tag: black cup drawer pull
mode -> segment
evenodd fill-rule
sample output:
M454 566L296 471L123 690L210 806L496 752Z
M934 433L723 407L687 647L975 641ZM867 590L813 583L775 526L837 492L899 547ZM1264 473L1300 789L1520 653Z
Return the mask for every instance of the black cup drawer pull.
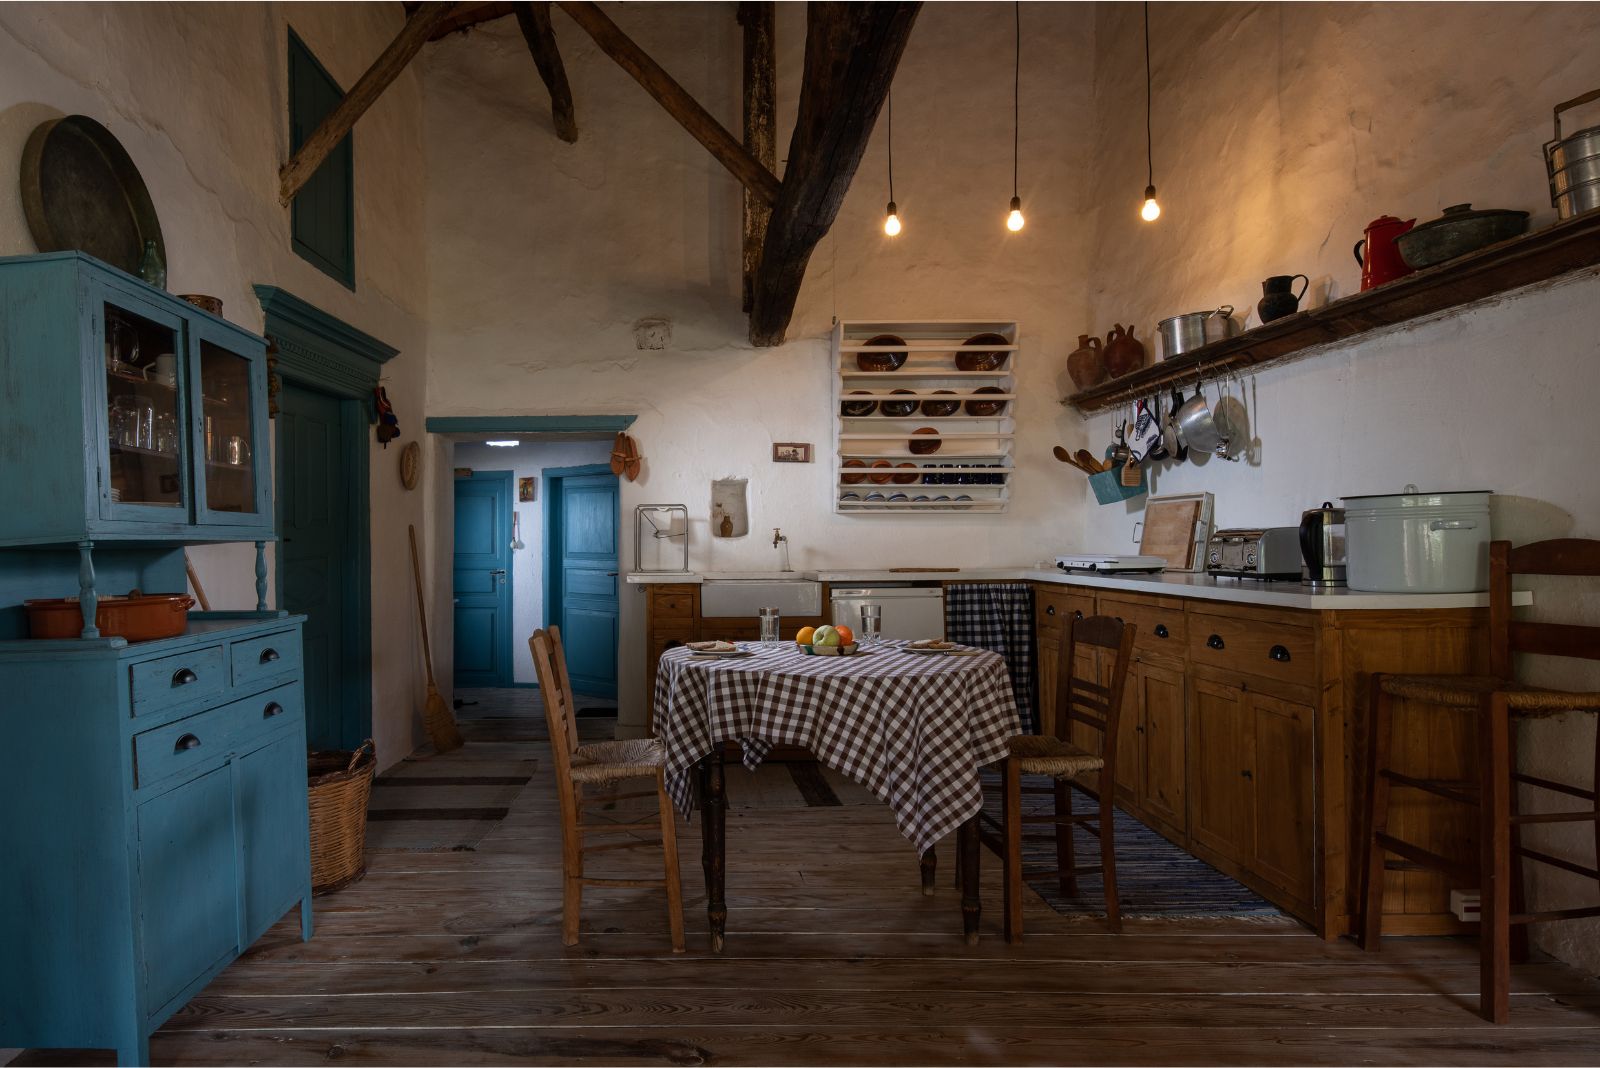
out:
M274 648L267 648L261 652L257 663L264 665L278 661L282 658Z
M1271 647L1268 655L1272 660L1277 662L1286 663L1291 661L1291 655L1288 649L1284 646L1280 644Z
M174 688L189 685L198 681L198 676L192 669L185 667L174 673L171 680L171 684Z
M1170 637L1170 633L1165 624L1158 624L1155 627L1153 633L1157 638L1166 639Z
M1050 605L1046 607L1046 616L1052 616L1056 615L1056 609L1054 605Z
M176 742L173 750L175 754L194 749L200 747L201 743L200 739L193 733L186 733L179 738Z
M284 710L283 706L279 703L274 701L267 704L263 710L263 719L269 719L281 714Z
M1220 650L1224 649L1225 645L1223 638L1218 634L1213 633L1207 638L1206 645L1210 648L1216 650Z
M1082 610L1074 610L1073 615L1074 620L1082 620L1084 617Z

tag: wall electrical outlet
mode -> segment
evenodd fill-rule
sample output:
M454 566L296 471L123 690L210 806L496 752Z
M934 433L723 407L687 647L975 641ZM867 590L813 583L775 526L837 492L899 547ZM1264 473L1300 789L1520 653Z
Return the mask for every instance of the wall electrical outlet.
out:
M1480 921L1480 892L1476 890L1450 890L1449 906L1451 911L1462 923L1475 923Z

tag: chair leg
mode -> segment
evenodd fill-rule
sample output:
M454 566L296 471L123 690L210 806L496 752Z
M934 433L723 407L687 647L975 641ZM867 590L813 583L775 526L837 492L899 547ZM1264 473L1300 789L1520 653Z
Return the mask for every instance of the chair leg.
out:
M657 770L657 786L659 813L664 860L664 871L670 935L673 953L685 953L684 927L681 885L675 823L676 812L665 789L664 772Z
M1481 878L1480 959L1480 1016L1493 1023L1505 1024L1509 1015L1510 817L1509 717L1504 694L1492 694L1480 709L1479 749Z
M1071 779L1055 779L1053 783L1055 812L1058 821L1054 828L1058 871L1058 883L1061 894L1067 897L1077 897L1078 891L1075 851L1075 826L1070 821L1060 822L1073 815L1073 785Z
M1522 834L1520 824L1512 824L1510 830L1510 908L1512 913L1521 914L1527 912L1526 903L1525 868L1521 855ZM1530 956L1530 933L1528 924L1518 924L1510 927L1509 950L1511 963L1526 963ZM1516 722L1508 724L1508 776L1518 767ZM1514 817L1519 811L1519 792L1514 781L1508 787L1509 812Z
M1115 813L1113 799L1115 788L1112 771L1108 766L1102 774L1099 789L1100 794L1099 835L1103 883L1108 927L1112 933L1120 933L1122 928L1116 881L1114 819ZM1058 827L1058 837L1063 829ZM1066 832L1071 833L1072 828L1068 827Z
M1392 697L1381 689L1382 673L1375 673L1370 680L1368 739L1366 769L1367 778L1362 843L1365 853L1362 859L1359 920L1357 938L1359 945L1367 951L1375 951L1380 948L1385 884L1384 851L1376 837L1387 830L1389 782L1380 772L1387 769L1390 757Z
M1004 861L1004 924L1007 941L1011 943L1021 942L1023 931L1022 908L1022 848L1020 800L1020 766L1016 760L1008 757L1003 764L1004 795L1003 804L1003 829L1006 845Z
M563 808L563 891L562 940L565 947L578 944L581 906L583 865L581 837L577 827L578 819L576 815L580 800L574 788L572 806Z

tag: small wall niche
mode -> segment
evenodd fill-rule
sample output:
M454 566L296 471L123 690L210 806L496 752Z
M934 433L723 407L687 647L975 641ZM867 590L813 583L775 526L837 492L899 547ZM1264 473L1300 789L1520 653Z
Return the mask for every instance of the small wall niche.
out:
M746 479L721 479L712 481L711 533L714 537L733 538L746 536L749 532Z

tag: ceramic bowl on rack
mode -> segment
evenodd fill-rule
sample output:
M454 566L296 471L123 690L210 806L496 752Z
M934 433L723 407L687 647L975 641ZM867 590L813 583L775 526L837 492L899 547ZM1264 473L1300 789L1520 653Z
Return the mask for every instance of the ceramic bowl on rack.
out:
M920 477L915 463L907 461L896 465L901 469L911 469L903 473L897 473L892 476L892 480L895 484L906 485L917 483Z
M848 417L859 417L870 416L877 411L878 403L874 398L865 400L843 400L840 407L841 415ZM873 397L869 391L861 390L851 391L850 397Z
M965 411L967 415L977 417L992 417L1000 415L1004 410L1006 402L1002 401L973 399L965 402ZM1000 386L985 386L974 390L972 396L996 394L1004 395L1006 391Z
M891 417L907 417L913 415L917 412L919 404L917 400L886 400L881 401L880 408L883 415ZM895 389L892 394L897 395L916 396L911 389Z
M953 399L943 400L930 398L922 401L920 405L921 412L924 416L934 418L948 417L956 414L960 410L961 402ZM935 396L954 397L954 391L945 389L933 391Z
M1003 335L992 333L981 333L969 338L964 342L962 350L957 352L955 358L956 365L959 370L983 372L995 371L1003 365L1007 354L1005 350L987 349L988 346L1003 346L1011 344Z
M875 484L881 485L890 483L892 476L887 469L894 467L892 462L886 459L880 459L873 462L871 466L875 471L867 477Z
M929 427L923 427L913 431L913 437L907 441L908 450L915 455L931 455L940 449L942 442L936 429Z
M865 372L890 372L898 370L906 361L909 353L902 347L899 351L866 351L857 353L856 360L858 369ZM895 335L885 334L872 337L865 343L869 346L906 346L904 339Z
M841 482L848 484L857 484L863 482L867 476L863 473L841 473ZM842 467L847 469L854 468L864 468L868 465L861 459L848 459L843 462Z

